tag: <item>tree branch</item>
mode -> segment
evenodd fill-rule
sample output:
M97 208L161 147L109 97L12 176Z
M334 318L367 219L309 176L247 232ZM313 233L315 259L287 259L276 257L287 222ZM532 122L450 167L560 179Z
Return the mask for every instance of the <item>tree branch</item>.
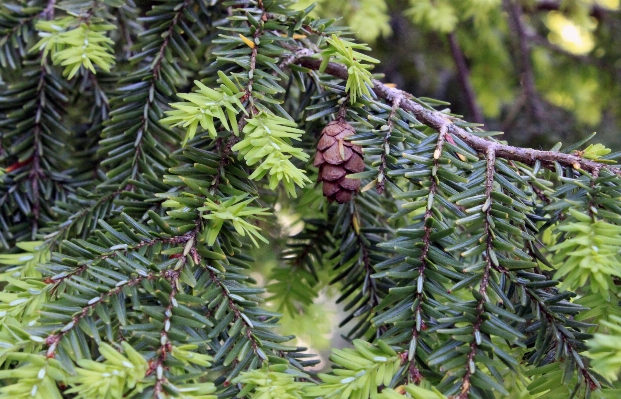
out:
M140 174L139 165L140 158L143 154L142 143L146 136L145 132L149 126L149 117L148 119L149 110L154 103L156 99L155 95L150 94L155 92L156 86L156 81L161 78L162 63L166 57L166 50L171 40L172 33L176 28L181 18L185 18L184 11L190 4L190 0L186 0L179 5L176 13L167 31L167 33L154 59L150 79L149 95L146 100L144 107L144 111L142 115L140 128L136 132L135 151L133 157L132 164L131 179L135 178ZM125 180L120 184L124 187ZM136 187L130 186L130 191Z
M476 96L470 80L470 72L468 68L464 54L459 44L456 34L453 32L448 35L449 44L451 51L457 70L457 75L459 83L465 96L467 106L474 122L484 124L484 120L482 112L476 100Z
M509 24L517 34L517 38L519 49L519 58L521 74L521 82L526 96L531 99L530 103L530 109L533 113L535 118L539 120L543 119L544 114L540 103L536 88L534 74L531 63L531 50L528 41L529 37L526 28L522 19L522 10L519 4L513 0L505 0L505 7L508 13Z
M404 97L399 105L401 109L411 113L422 123L439 131L447 128L447 132L458 137L475 150L481 153L485 154L490 147L494 147L497 158L517 161L529 165L533 165L538 161L546 168L554 170L554 163L557 162L563 166L585 171L592 173L598 169L605 169L617 176L621 176L621 169L617 167L606 165L571 154L567 154L554 151L545 151L505 145L479 137L456 125L454 119L438 111L428 109L416 102L409 99L413 95L398 89L389 87L377 80L373 79L373 90L377 96L389 102L399 97ZM330 62L324 72L341 79L346 80L348 76L347 68L337 63ZM293 61L300 65L311 69L318 70L322 60L306 57Z
M163 322L164 328L160 333L160 347L157 351L157 357L150 362L146 375L150 375L154 370L156 374L156 382L154 388L154 397L159 398L162 394L163 388L166 378L164 375L164 364L170 352L172 351L172 345L169 338L169 331L171 326L172 310L175 305L176 301L175 297L178 292L180 271L176 268L173 270L167 270L161 274L168 280L172 288L168 298L169 302L165 309ZM182 264L185 264L185 257L181 257Z
M379 171L376 185L376 189L379 194L384 193L385 181L386 157L389 153L390 147L390 139L392 132L394 123L393 120L400 103L403 97L399 97L394 99L393 99L391 111L388 117L387 122L388 129L386 132L384 139L383 151L381 155L381 163L379 167Z
M467 399L471 386L471 377L476 371L476 366L474 358L481 343L481 328L484 322L483 315L487 298L487 290L491 276L493 265L491 253L493 250L493 232L490 223L490 219L493 187L495 168L495 160L496 158L495 147L492 146L487 149L486 156L486 164L485 195L486 201L482 209L485 214L485 236L487 236L486 243L486 264L479 285L479 292L480 296L476 308L476 320L473 326L473 340L470 345L470 351L467 358L466 367L466 371L462 380L462 384L460 394L456 397L459 399Z
M423 232L421 254L418 259L420 263L418 267L417 288L414 298L415 308L412 309L414 313L416 322L412 329L411 339L410 347L408 351L408 359L410 363L408 367L408 381L418 384L421 379L421 374L419 369L416 365L416 349L421 331L426 329L425 322L423 319L423 310L422 305L425 300L424 289L425 274L428 264L428 253L432 245L431 237L433 230L432 226L428 222L433 216L432 206L438 187L438 181L434 174L430 180L429 192L427 193L428 202L423 219ZM445 124L438 132L439 132L433 156L433 168L437 169L448 131ZM399 104L401 105L407 99L403 98Z
M538 11L562 11L568 7L564 7L561 1L547 0L536 1L536 3L530 7L523 7L526 9L534 9ZM594 3L589 9L589 15L599 20L604 19L606 12L614 11L601 6Z
M61 328L56 330L43 340L48 347L45 357L52 358L56 357L56 351L62 338L75 328L82 319L89 315L89 312L92 310L103 301L121 293L124 288L138 285L140 283L145 279L150 280L154 279L157 275L153 273L142 275L140 275L130 280L118 283L114 288L102 293L99 297L95 297L90 300L86 306L85 306L71 318L71 321L67 323ZM163 270L160 275L166 273Z
M56 4L56 0L48 0L48 2L45 9L41 12L41 17L45 19L50 20L54 18L54 8Z

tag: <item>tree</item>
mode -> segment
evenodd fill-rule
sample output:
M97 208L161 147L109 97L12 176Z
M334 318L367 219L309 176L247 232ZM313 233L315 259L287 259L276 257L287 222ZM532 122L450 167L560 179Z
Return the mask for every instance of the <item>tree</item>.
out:
M370 43L375 41L373 55L383 61L380 71L386 74L385 82L393 82L420 96L427 96L450 101L452 111L465 115L468 121L484 123L488 129L504 131L504 138L514 145L548 148L559 141L572 142L581 139L586 131L598 131L598 140L616 147L620 144L617 133L620 120L617 102L619 97L619 68L615 64L619 57L617 42L621 37L618 27L618 0L525 0L519 1L497 0L413 0L379 0L335 1L320 0L312 15L342 16L362 40ZM308 6L314 1L304 0L298 6Z
M621 359L619 292L621 228L619 153L585 141L547 151L513 147L494 138L495 134L452 114L444 102L416 96L380 82L369 72L376 62L344 27L308 15L312 7L296 12L286 0L161 0L156 3L113 0L36 0L0 4L0 126L3 172L0 188L0 239L3 246L0 303L1 398L401 398L587 397L612 398L620 394L617 380ZM313 302L319 286L335 283L348 313L350 348L332 350L333 371L317 375L309 368L318 361L276 330L280 317L265 301L286 312L299 312ZM249 274L258 267L251 254L279 251L282 262L266 276L268 293ZM299 234L283 237L276 215L285 209L299 216L305 225Z

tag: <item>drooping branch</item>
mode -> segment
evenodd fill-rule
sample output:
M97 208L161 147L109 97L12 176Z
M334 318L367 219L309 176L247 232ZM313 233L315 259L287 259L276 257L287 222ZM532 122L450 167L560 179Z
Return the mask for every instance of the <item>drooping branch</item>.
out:
M156 83L161 77L163 62L166 57L166 53L168 46L172 44L171 36L183 16L184 9L190 5L190 0L185 0L178 8L176 13L171 23L155 57L151 73L149 88L149 95L145 104L140 127L137 131L137 137L134 146L136 149L133 156L131 178L135 178L140 174L139 165L139 160L143 155L143 151L141 146L146 137L145 132L149 126L149 109L155 104L155 95L151 94L155 92L156 87ZM129 189L135 189L132 185Z
M390 139L392 132L394 124L393 118L394 118L400 102L403 98L396 98L393 102L390 113L388 117L387 122L388 129L385 136L384 141L383 151L381 155L381 163L379 167L379 171L376 186L377 192L382 195L385 185L385 175L384 177L386 166L386 157L389 153L390 147Z
M563 324L560 319L553 314L549 308L549 304L545 302L545 298L539 296L529 287L524 286L524 283L516 279L513 281L516 285L521 286L526 294L535 305L537 310L552 328L559 333L551 335L556 342L557 346L563 348L569 357L576 360L575 364L580 374L588 386L590 390L594 391L601 388L601 384L597 380L586 365L585 367L584 356L579 353L580 351L575 342L571 342L575 337Z
M491 214L491 207L495 167L495 162L496 156L494 147L489 147L486 153L485 203L481 211L485 213L484 234L486 237L486 255L485 266L479 286L479 292L480 296L476 308L476 320L473 326L473 340L470 345L470 351L467 358L465 375L462 379L461 391L457 398L460 399L467 399L471 386L471 377L476 371L475 358L478 349L481 344L481 328L484 321L483 316L487 299L487 291L493 266L491 251L493 251L493 234L490 222Z
M417 288L413 302L417 304L413 310L415 317L415 323L411 331L411 342L408 354L408 359L410 363L408 369L408 381L416 383L420 383L421 377L420 371L416 364L416 350L421 332L425 330L423 315L423 303L426 297L424 293L425 273L428 266L428 254L433 244L432 239L433 228L429 222L433 217L433 202L438 189L438 181L435 174L431 176L429 190L427 196L429 205L426 208L423 218L423 232L421 254L419 258L420 265L418 267ZM439 163L438 161L442 153L448 132L445 124L439 131L438 137L433 155L433 169L437 170ZM399 102L401 105L405 99Z
M261 361L265 361L267 357L265 353L261 348L261 343L253 332L254 330L254 325L250 319L243 311L244 309L237 304L233 295L225 284L225 280L215 272L213 267L206 265L206 270L209 274L211 283L217 286L221 293L228 308L233 315L233 319L237 322L239 321L246 331L243 333L250 343L252 351L258 356ZM232 378L230 375L228 378Z
M34 150L30 159L30 169L28 176L32 192L32 217L33 221L32 232L33 239L39 227L42 203L42 199L40 193L40 187L42 182L49 177L46 171L41 158L44 156L43 144L44 134L43 120L45 120L44 113L46 108L47 96L46 92L50 89L47 81L49 72L46 60L42 52L38 52L41 60L40 72L36 92L36 102L34 116L34 124L32 130ZM41 12L40 17L49 20L54 18L54 12L55 0L49 0L45 9Z
M45 343L48 347L45 355L49 358L54 358L60 342L63 337L70 333L73 329L77 327L80 321L89 315L89 313L103 301L121 293L124 288L139 285L144 279L151 280L158 276L152 272L147 274L138 276L129 280L118 283L115 287L107 291L103 292L100 296L92 298L81 310L74 315L68 323L64 324L62 328L56 330L41 341Z
M176 268L173 270L167 270L163 275L169 282L171 286L171 291L168 297L168 304L165 309L163 322L164 327L160 334L160 347L157 351L157 357L150 362L147 376L155 370L156 380L154 388L154 397L158 398L162 395L163 385L166 380L164 376L164 363L172 349L172 345L170 341L169 334L171 323L173 308L176 301L175 297L178 292L180 271ZM182 263L185 263L185 257L180 257ZM192 238L192 243L195 241Z
M515 1L505 0L505 7L508 12L508 19L509 25L516 33L519 55L519 65L524 94L530 101L529 106L535 118L540 120L544 117L543 113L536 89L533 68L531 64L531 48L529 47L527 30L522 18L522 11L520 6Z
M476 100L476 96L470 79L470 72L468 68L464 54L460 46L455 32L451 32L448 36L449 43L457 71L457 75L459 83L463 91L468 109L472 117L473 122L484 124L484 120L482 112Z
M352 226L357 237L358 245L360 249L360 260L364 268L364 273L362 289L362 295L367 295L370 307L370 311L380 304L381 298L377 282L372 276L376 272L371 263L370 253L367 240L363 236L364 232L360 232L360 220L361 220L358 208L354 204L354 212L352 216ZM375 334L377 339L386 331L386 326L378 326ZM354 314L362 309L358 308Z
M621 169L617 167L606 165L572 154L567 154L555 151L547 151L524 148L507 145L485 139L465 130L457 125L459 121L439 111L428 109L422 105L410 99L413 95L398 89L389 87L374 78L373 83L373 90L377 96L391 103L397 98L403 97L399 104L401 109L411 113L422 123L439 131L446 128L448 133L457 136L476 151L485 154L490 147L494 147L497 158L516 161L532 166L538 161L545 167L553 170L555 161L563 166L585 171L592 173L596 170L603 168L614 174L621 176ZM326 73L341 79L346 80L348 76L347 68L337 63L329 62L325 70ZM311 69L318 70L322 59L303 57L292 62Z
M137 250L143 247L150 247L156 244L184 244L191 240L193 240L196 234L195 230L190 232L182 235L165 238L156 238L149 240L144 240L132 245L124 245L122 244L116 248L112 247L109 251L103 253L91 259L84 260L75 266L71 272L61 273L55 276L47 278L43 281L47 284L53 284L52 290L56 289L60 284L73 277L81 275L88 267L98 262L109 258L118 256L129 250Z

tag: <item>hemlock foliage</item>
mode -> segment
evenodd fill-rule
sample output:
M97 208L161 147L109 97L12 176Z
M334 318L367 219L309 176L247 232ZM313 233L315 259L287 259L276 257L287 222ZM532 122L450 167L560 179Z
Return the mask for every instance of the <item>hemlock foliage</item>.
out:
M619 106L620 90L618 68L612 65L619 59L619 32L618 25L620 0L350 0L342 1L320 0L300 0L295 7L302 9L316 3L311 15L340 17L362 41L371 44L383 60L388 81L415 88L418 94L441 96L452 99L452 108L467 114L472 121L489 123L495 129L502 130L513 144L550 146L559 140L578 140L586 130L597 130L603 140L618 145ZM461 79L466 73L473 92L468 93Z
M620 255L621 171L613 165L621 153L583 142L546 152L508 147L488 132L451 114L443 102L412 96L374 80L368 49L332 20L310 17L311 8L296 12L288 0L162 0L135 4L132 0L3 1L0 7L0 282L0 398L379 398L584 398L616 398L621 394L617 380L621 363ZM268 300L287 313L304 312L329 282L339 289L351 346L331 352L332 371L318 374L312 368L319 360L277 329L280 315L266 309ZM357 132L323 146L325 161L343 163L352 149L362 148L366 169L347 178L362 180L362 188L350 203L330 204L323 198L312 163L322 129L332 120L346 120ZM261 251L280 251L282 264L270 272L266 293L249 274L258 266L251 255L255 246ZM300 234L282 238L276 216L283 205L294 210L305 224ZM430 2L419 2L411 11L419 16L429 12Z

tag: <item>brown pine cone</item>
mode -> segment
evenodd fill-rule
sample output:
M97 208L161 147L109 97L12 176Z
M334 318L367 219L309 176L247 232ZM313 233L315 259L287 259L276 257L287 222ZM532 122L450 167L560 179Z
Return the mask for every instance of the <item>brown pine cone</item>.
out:
M323 193L331 202L335 200L339 203L349 202L354 192L358 190L362 181L358 179L348 179L346 174L362 172L365 167L361 147L343 139L356 133L354 128L344 120L340 119L329 123L323 130L317 146L317 150L313 166L319 167L319 173L318 182L323 182Z

